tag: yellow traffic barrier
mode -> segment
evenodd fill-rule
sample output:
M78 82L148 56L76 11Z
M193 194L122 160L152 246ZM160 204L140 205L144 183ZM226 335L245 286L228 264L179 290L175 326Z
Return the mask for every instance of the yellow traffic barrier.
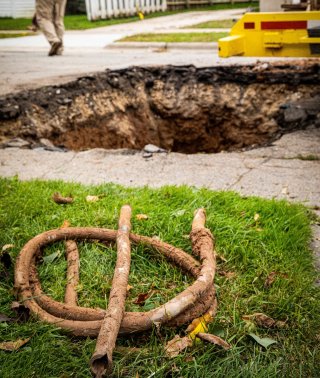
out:
M246 13L231 29L230 36L223 38L218 41L220 57L240 56L255 57L320 57L320 11L310 11L308 12L293 12L271 13Z

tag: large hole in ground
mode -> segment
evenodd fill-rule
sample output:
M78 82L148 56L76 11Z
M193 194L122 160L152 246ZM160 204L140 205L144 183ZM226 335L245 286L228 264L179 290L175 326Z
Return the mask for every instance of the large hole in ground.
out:
M50 86L7 96L0 98L0 141L4 142L10 139L20 137L35 146L48 139L55 145L74 150L83 150L97 147L111 149L123 148L141 149L147 144L153 144L168 150L185 153L208 152L216 152L266 144L285 132L298 128L304 128L310 125L320 126L320 65L311 60L301 63L280 64L260 63L254 66L230 66L205 68L165 66L147 68L137 67L100 73L80 78L73 82L59 86Z

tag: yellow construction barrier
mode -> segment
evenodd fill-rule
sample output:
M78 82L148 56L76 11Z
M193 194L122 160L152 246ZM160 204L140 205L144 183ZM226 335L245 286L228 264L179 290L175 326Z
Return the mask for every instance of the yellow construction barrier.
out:
M310 11L308 12L293 12L271 13L246 13L232 28L229 36L219 40L219 57L228 57L238 55L252 57L320 57L320 11Z

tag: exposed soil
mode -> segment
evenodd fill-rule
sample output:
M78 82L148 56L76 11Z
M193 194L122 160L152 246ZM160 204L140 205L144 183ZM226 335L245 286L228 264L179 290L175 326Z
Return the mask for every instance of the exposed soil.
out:
M286 132L312 125L320 126L320 64L312 60L301 63L279 64L260 63L254 66L236 66L204 68L165 66L147 68L137 67L105 72L80 78L75 81L59 86L50 86L30 91L26 91L0 98L0 142L4 143L13 138L21 138L29 142L31 146L48 145L50 140L54 145L74 150L82 150L99 147L104 148L120 148L141 149L147 144L153 144L168 150L187 153L206 152L217 152L267 144Z

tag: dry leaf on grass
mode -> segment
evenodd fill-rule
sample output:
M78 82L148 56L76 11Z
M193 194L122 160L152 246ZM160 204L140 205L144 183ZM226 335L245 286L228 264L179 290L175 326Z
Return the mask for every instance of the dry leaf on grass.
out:
M133 286L132 286L128 284L127 287L127 292L129 292L132 288L133 290Z
M66 228L70 227L71 224L70 223L68 220L64 220L63 223L60 228Z
M272 318L262 313L255 313L251 315L246 315L242 316L242 319L246 321L252 321L252 320L259 326L267 328L282 328L286 326L286 322L282 321L275 320Z
M231 348L231 345L221 338L215 335L205 333L201 333L201 332L197 334L197 337L204 341L210 342L211 343L222 347L223 349L228 350Z
M98 196L91 195L87 195L86 197L86 201L89 202L95 202L99 201L100 197Z
M264 283L264 287L270 287L273 283L275 280L277 273L273 271L269 273Z
M70 197L63 197L60 192L55 192L52 197L53 201L58 204L69 204L73 202L73 197L69 196Z
M137 220L147 220L149 218L148 215L144 214L137 214L136 217Z
M255 222L257 222L259 220L260 216L258 213L255 213L254 218Z
M16 351L30 340L30 338L26 338L28 339L19 339L15 341L11 341L3 342L0 343L0 348L1 350L10 351Z
M267 288L271 286L274 282L277 276L287 279L288 279L288 274L284 273L276 272L277 271L273 271L269 273L264 283L264 287Z
M234 278L236 275L236 273L235 272L227 271L219 270L218 272L220 276L226 277L228 279Z
M142 306L144 305L146 300L153 295L154 291L152 289L150 292L144 293L140 293L137 298L137 299L133 301L134 304L138 304L138 305Z
M192 345L192 340L187 336L181 338L179 335L175 335L175 337L166 344L165 348L165 352L168 357L172 358L177 356L184 350L188 347Z

